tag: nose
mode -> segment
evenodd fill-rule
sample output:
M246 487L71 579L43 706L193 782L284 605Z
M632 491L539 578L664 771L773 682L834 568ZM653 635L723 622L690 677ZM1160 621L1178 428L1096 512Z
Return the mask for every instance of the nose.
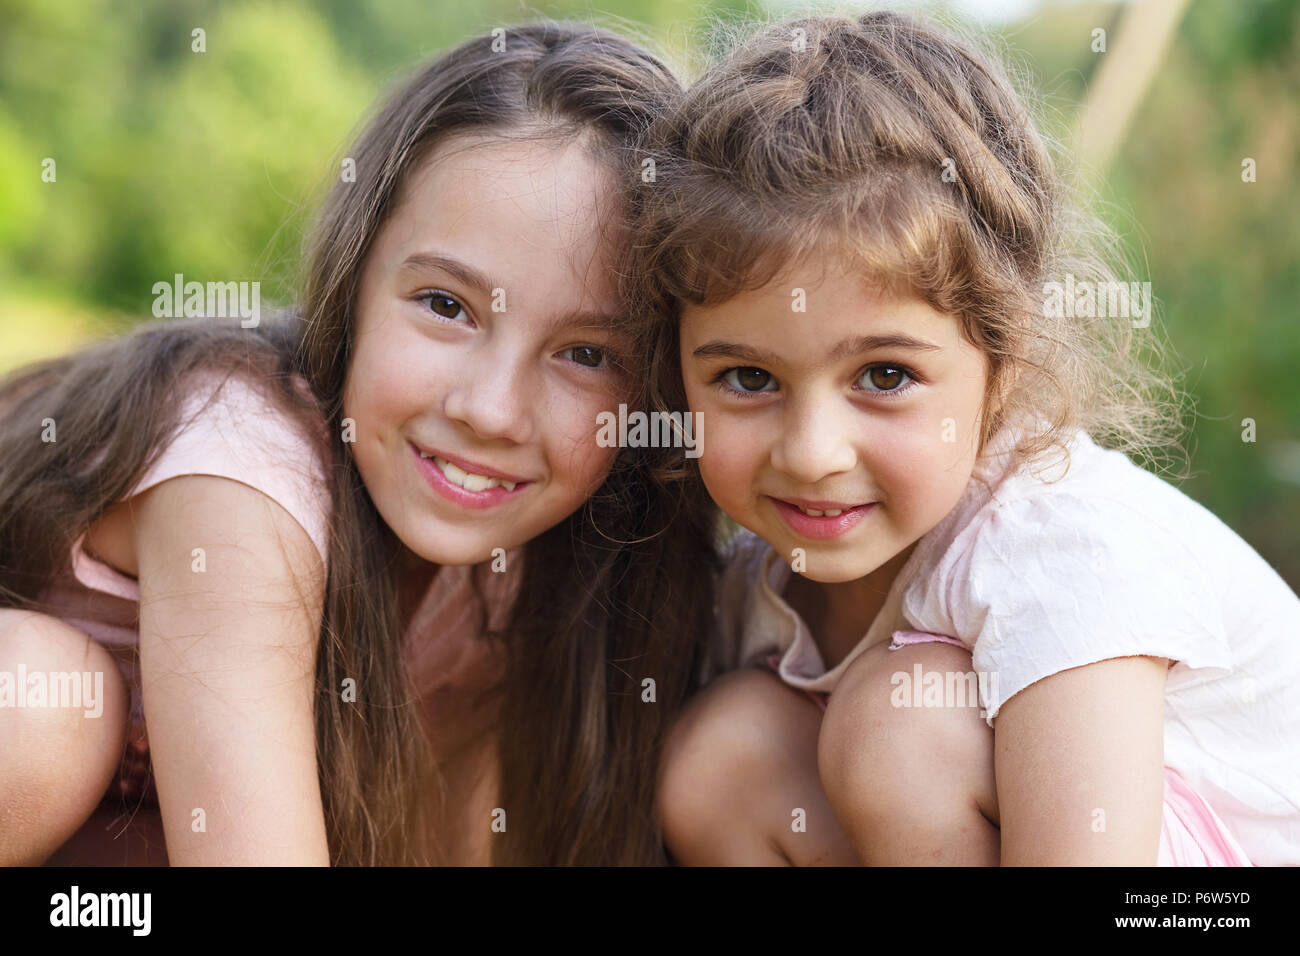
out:
M443 403L443 412L448 419L459 424L483 441L504 440L519 444L528 442L533 434L532 397L534 364L517 342L513 349L505 337L486 341L466 355L451 372Z
M829 476L851 471L858 462L851 431L852 424L838 414L833 400L818 400L810 396L807 400L788 403L780 437L773 446L771 453L772 466L801 484L812 485Z

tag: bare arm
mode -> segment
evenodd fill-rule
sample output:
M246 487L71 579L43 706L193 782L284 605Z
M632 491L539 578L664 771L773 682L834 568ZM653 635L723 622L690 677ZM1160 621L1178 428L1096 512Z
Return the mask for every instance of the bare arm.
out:
M1128 657L1102 661L1049 676L1010 698L995 719L995 775L1000 812L1002 864L1007 865L1156 865L1161 824L1163 785L1163 707L1168 661L1162 658Z
M251 487L223 478L187 476L162 483L133 501L134 539L140 582L140 646L144 706L170 862L175 865L327 865L329 858L317 770L313 709L314 667L324 596L324 568L310 537L282 507ZM196 570L195 549L201 549L204 571Z

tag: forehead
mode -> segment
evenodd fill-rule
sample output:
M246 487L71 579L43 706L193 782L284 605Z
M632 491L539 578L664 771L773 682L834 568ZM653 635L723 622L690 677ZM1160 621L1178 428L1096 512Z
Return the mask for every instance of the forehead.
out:
M700 310L739 300L754 303L767 299L788 301L799 290L824 300L849 296L872 300L920 298L920 293L906 277L909 271L897 258L875 244L826 228L810 228L803 232L794 224L787 230L770 230L763 236L739 233L733 237L728 249L736 251L725 261L717 255L718 247L709 245L688 258L685 271L668 270L668 275L679 278L677 296L684 310Z
M376 244L387 262L396 265L413 253L430 250L449 254L500 280L510 298L563 295L567 303L609 300L613 289L609 266L614 260L619 233L614 177L585 138L507 139L460 135L445 142L409 173Z
M721 343L755 346L789 364L821 364L840 353L850 354L849 342L865 348L868 341L880 343L880 347L910 339L936 346L926 351L933 357L939 350L963 346L963 335L958 317L937 310L912 291L872 279L848 257L814 257L781 267L769 281L757 288L743 290L715 305L683 305L681 344L688 352L704 345L713 350Z
M718 301L705 303L682 303L682 320L709 324L739 322L758 311L791 317L792 328L799 328L798 321L805 310L818 321L877 321L901 313L913 313L918 307L933 312L917 294L902 285L877 279L847 254L828 251L808 255L767 270L758 284L751 284ZM801 328L805 333L810 330L806 324Z

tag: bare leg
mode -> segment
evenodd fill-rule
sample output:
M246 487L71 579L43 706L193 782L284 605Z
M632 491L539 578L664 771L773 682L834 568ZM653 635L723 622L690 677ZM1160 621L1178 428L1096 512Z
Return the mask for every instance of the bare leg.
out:
M48 857L88 820L104 793L121 758L126 732L128 696L124 680L110 655L85 634L51 617L5 608L0 611L0 668L17 684L20 673L52 685L52 675L68 673L102 675L102 714L88 717L85 708L70 706L0 706L0 865L37 865Z
M820 709L803 694L784 685L775 675L752 667L724 675L692 699L670 735L662 757L658 787L658 813L671 855L686 865L856 865L857 859L822 790L816 766L817 736L822 717Z
M950 700L939 706L894 706L913 699L909 689L919 662L923 675L934 671L944 677L944 687L954 684L947 676L971 673L971 654L962 648L942 643L927 643L891 651L883 644L867 649L849 666L831 697L819 740L819 771L829 800L863 862L872 865L998 865L1000 856L999 817L993 769L993 733L981 716L977 701L961 706Z

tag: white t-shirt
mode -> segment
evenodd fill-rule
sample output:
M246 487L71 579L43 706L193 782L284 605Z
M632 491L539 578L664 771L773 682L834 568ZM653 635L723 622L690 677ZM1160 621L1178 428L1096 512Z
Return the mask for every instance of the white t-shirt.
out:
M1064 670L1115 657L1142 655L1170 658L1165 700L1165 761L1208 801L1257 865L1300 864L1300 599L1265 561L1210 511L1117 452L1101 449L1082 431L1071 440L1069 463L1053 459L1037 474L1007 467L1015 433L1006 429L991 441L960 501L938 526L922 537L894 582L884 607L854 651L828 671L804 623L780 595L792 571L761 539L744 531L730 542L719 590L715 662L731 669L778 651L780 677L792 686L829 693L857 654L900 629L954 636L972 649L974 669L997 679L980 681L980 703L990 727L1004 702L1035 681Z

